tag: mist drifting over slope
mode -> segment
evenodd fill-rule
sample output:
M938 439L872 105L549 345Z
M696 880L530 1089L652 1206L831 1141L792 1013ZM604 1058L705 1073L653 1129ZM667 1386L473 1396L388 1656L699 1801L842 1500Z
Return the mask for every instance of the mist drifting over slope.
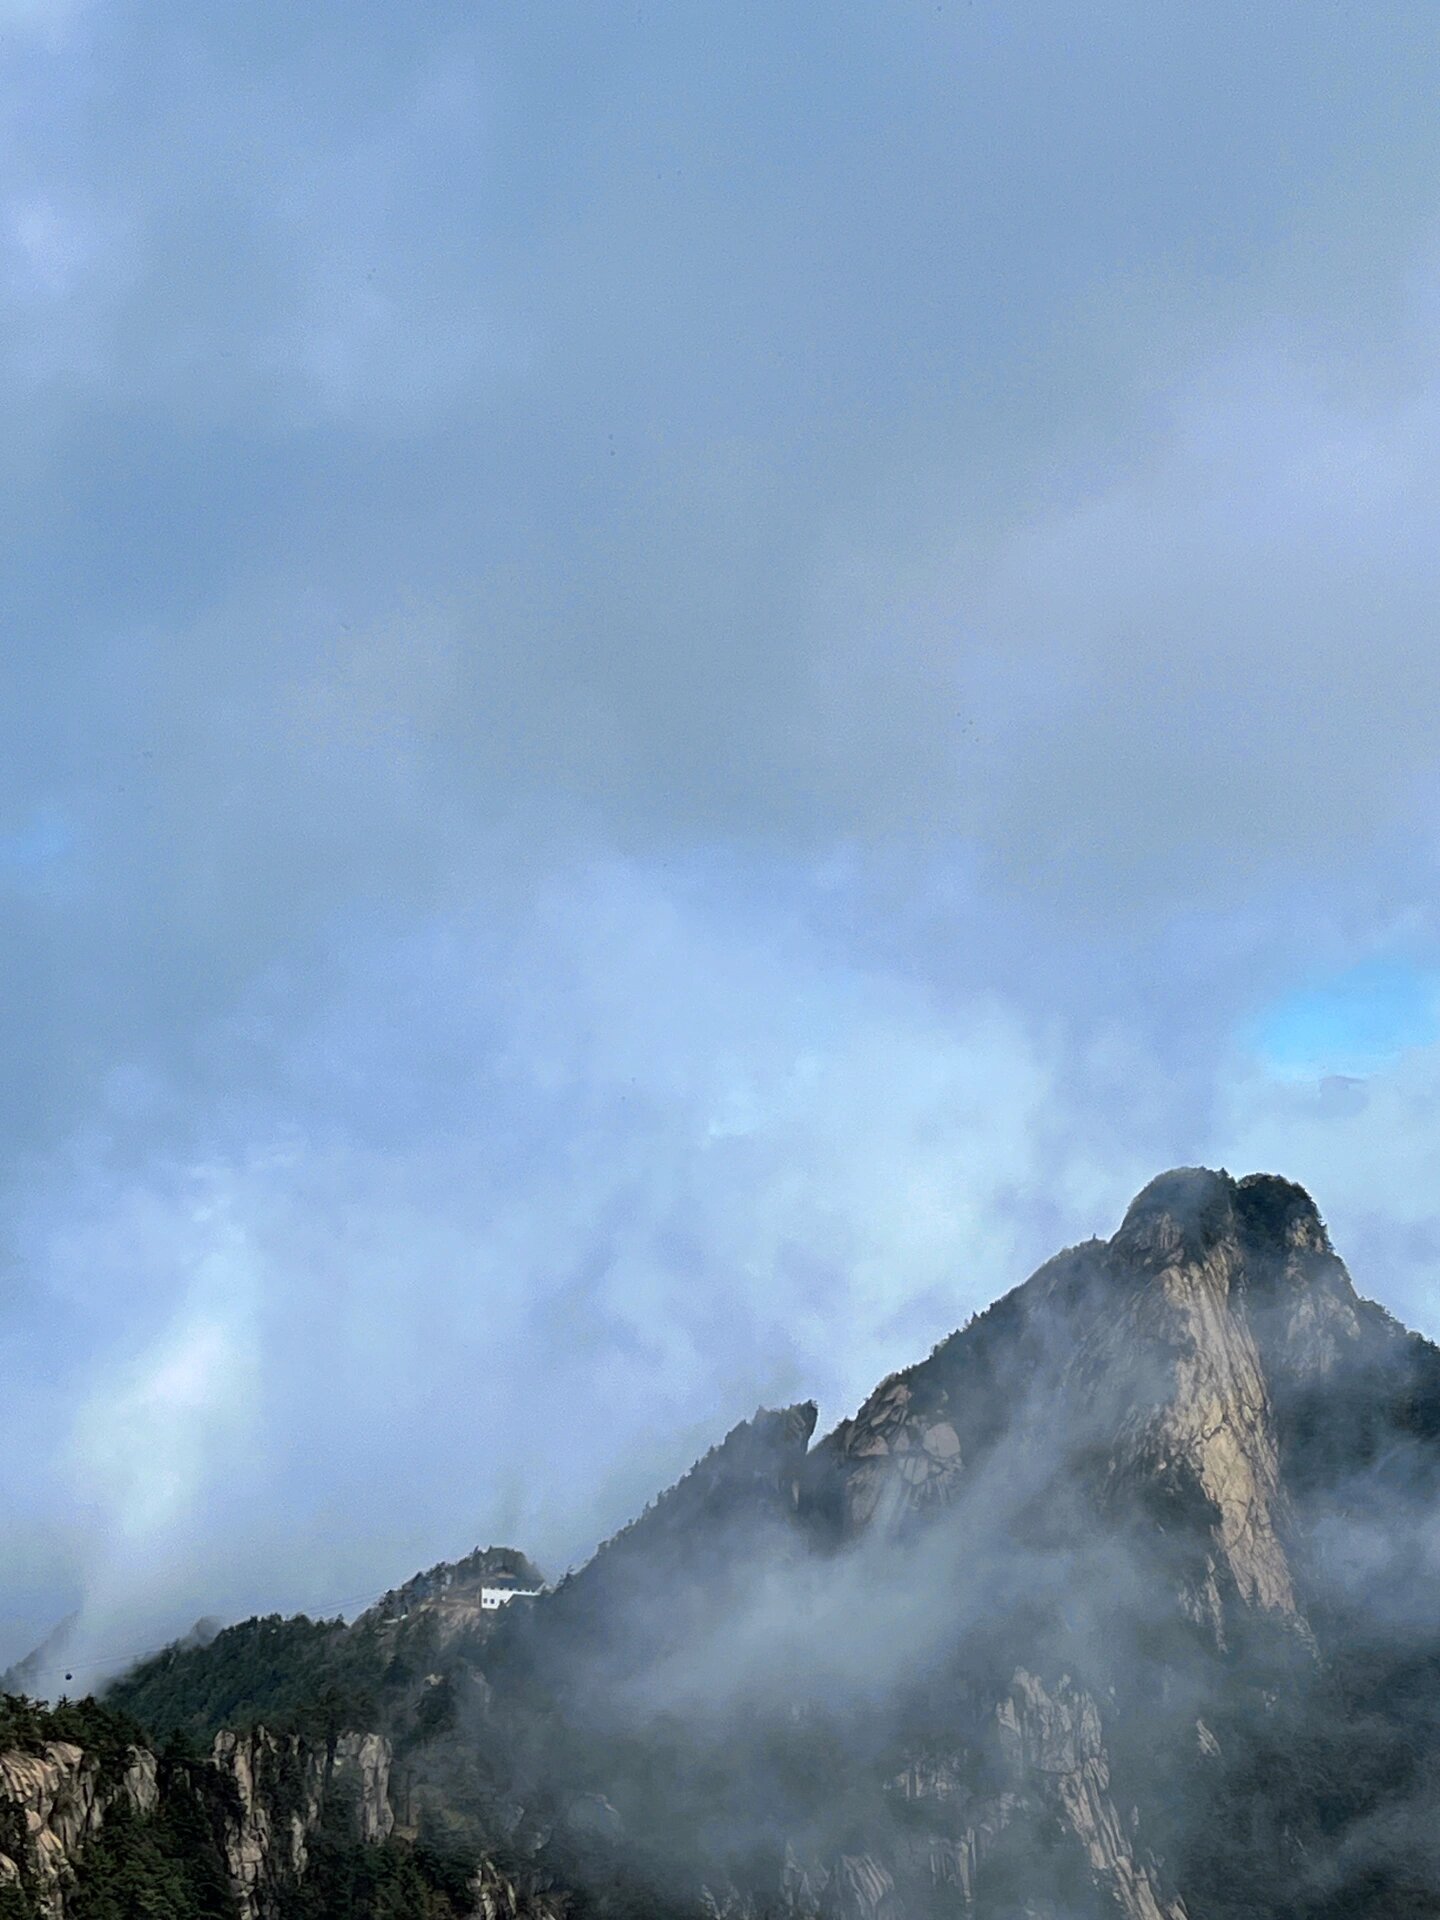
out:
M1440 1725L1436 1625L1427 1597L1440 1493L1440 1351L1357 1294L1308 1193L1287 1179L1178 1168L1146 1185L1110 1239L1078 1242L873 1392L820 1439L813 1401L755 1413L592 1557L539 1596L485 1612L483 1582L534 1573L516 1555L482 1554L399 1588L350 1626L259 1620L141 1665L108 1699L160 1733L205 1742L228 1722L277 1726L323 1744L364 1725L385 1747L393 1846L446 1844L505 1915L780 1914L806 1920L897 1920L942 1914L1070 1920L1423 1915L1440 1905L1432 1813Z

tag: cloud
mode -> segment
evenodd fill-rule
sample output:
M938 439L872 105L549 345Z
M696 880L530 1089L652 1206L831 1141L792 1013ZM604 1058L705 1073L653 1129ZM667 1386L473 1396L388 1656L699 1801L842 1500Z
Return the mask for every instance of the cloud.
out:
M1182 982L1157 1024L1211 1020L1210 1003L1283 992L1315 948L1336 973L1355 959L1355 926L1411 921L1420 945L1432 940L1429 711L1437 582L1430 551L1435 395L1426 385L1377 406L1325 395L1318 370L1256 352L1175 385L1148 450L1049 512L896 559L842 518L751 575L758 521L733 521L746 470L664 506L648 482L620 502L636 523L583 529L552 581L539 550L486 578L400 594L348 537L312 571L263 563L218 607L127 646L123 679L92 661L117 704L103 752L50 758L91 884L60 947L81 959L96 939L128 983L115 999L113 1047L184 1036L165 1016L176 995L213 1018L257 971L336 937L337 916L434 911L467 873L476 900L584 847L688 858L697 848L781 875L851 849L859 898L878 874L897 915L974 958L970 991L1001 944L1041 1002L1125 976L1142 1010ZM954 873L962 876L955 910L934 906Z
M21 6L14 24L55 42L48 65L22 59L0 81L33 106L9 127L8 284L12 401L43 399L51 452L107 415L181 441L200 433L287 434L340 424L366 437L410 434L487 390L518 350L503 338L480 233L471 232L457 261L427 215L428 178L446 171L456 199L482 198L488 79L467 36L433 31L394 53L382 78L360 44L326 45L277 23L285 55L252 63L222 35L181 31L165 11L109 10L61 45L58 31L78 10Z
M1433 702L1440 581L1428 533L1440 491L1435 431L1440 392L1424 373L1381 397L1344 391L1315 341L1260 337L1238 345L1225 359L1170 375L1144 439L1098 477L1065 476L1058 501L981 537L961 529L928 560L853 548L814 625L814 648L835 697L833 767L858 783L836 801L858 825L863 793L979 844L997 887L1047 888L1047 904L1067 915L1093 908L1131 924L1178 907L1239 911L1264 888L1287 900L1322 883L1339 911L1348 892L1389 888L1391 912L1415 901L1398 848L1426 871L1432 858L1433 743L1424 717Z
M1440 1339L1440 1298L1434 1281L1440 1248L1440 1210L1435 1201L1440 1139L1433 1118L1440 1093L1440 1047L1431 1044L1412 1047L1368 1073L1343 1080L1317 1074L1307 1078L1236 1051L1217 1076L1217 1098L1207 1151L1217 1163L1278 1171L1304 1184L1321 1205L1336 1246L1348 1263L1360 1293L1379 1300L1409 1326Z
M1211 1157L1294 1170L1284 1094L1224 1051L1246 1018L1404 935L1430 966L1436 384L1428 364L1434 55L1398 17L1356 28L1346 10L1104 9L1073 35L970 8L602 19L581 7L518 26L446 5L398 33L385 8L219 14L117 5L4 48L0 476L10 537L0 709L3 1235L13 1280L11 1436L104 1413L131 1436L174 1418L197 1436L173 1498L208 1503L191 1583L261 1603L284 1568L348 1590L468 1543L470 1516L563 1559L758 1397L818 1390L834 1410L1066 1238L1101 1228L1157 1164ZM216 1322L189 1291L217 1247L191 1218L199 1173L216 1182L253 1272L250 1317ZM50 1465L25 1494L38 1587L83 1585L84 1534ZM1366 1091L1313 1115L1317 1170L1378 1097ZM467 1474L437 1485L422 1461L461 1407ZM190 1407L152 1385L192 1350L206 1389ZM497 1356L552 1383L536 1410L500 1381ZM150 1497L120 1475L106 1526Z
M71 1471L82 1499L105 1512L105 1537L127 1553L151 1554L162 1537L193 1521L205 1471L225 1466L223 1441L243 1423L253 1391L253 1357L248 1321L254 1284L243 1245L221 1231L219 1245L205 1246L214 1230L209 1207L202 1207L191 1222L202 1243L179 1254L186 1281L176 1311L160 1333L127 1367L113 1351L107 1354L102 1377L80 1406L75 1423Z
M818 1393L832 1419L1039 1261L1061 1224L1072 1239L1119 1210L1138 1163L1133 1141L1110 1153L1060 1093L1034 1033L996 1001L942 1015L900 977L837 968L793 918L740 912L633 865L609 865L556 884L516 938L452 922L360 955L329 1011L301 1030L241 1025L238 1044L274 1046L291 1076L199 1161L104 1168L104 1141L93 1137L67 1177L32 1192L24 1245L41 1299L82 1344L59 1389L71 1408L69 1437L35 1475L92 1516L94 1547L82 1580L90 1647L188 1625L197 1612L348 1598L485 1539L513 1539L555 1570L577 1559L754 1402Z

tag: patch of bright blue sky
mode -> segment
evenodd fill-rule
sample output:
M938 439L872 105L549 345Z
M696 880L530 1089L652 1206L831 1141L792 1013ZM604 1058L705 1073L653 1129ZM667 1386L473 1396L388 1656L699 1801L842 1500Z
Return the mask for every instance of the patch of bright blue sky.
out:
M1248 1040L1268 1068L1282 1076L1365 1075L1387 1067L1408 1050L1433 1044L1440 1035L1440 975L1398 959L1365 963L1325 982L1285 996L1263 1011L1251 1025Z
M14 881L47 877L74 848L74 832L59 811L45 809L35 813L23 826L8 832L0 831L0 877Z

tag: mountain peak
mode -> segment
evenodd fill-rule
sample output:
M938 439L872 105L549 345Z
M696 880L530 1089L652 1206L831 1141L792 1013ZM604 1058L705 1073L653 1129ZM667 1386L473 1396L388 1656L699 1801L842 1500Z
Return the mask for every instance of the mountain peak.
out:
M404 1619L410 1612L426 1608L436 1609L443 1615L469 1618L481 1604L486 1591L530 1593L545 1585L543 1573L518 1548L478 1547L459 1561L441 1563L413 1576L401 1586L388 1592L368 1611L366 1617L381 1620Z
M1132 1201L1112 1244L1118 1252L1158 1252L1172 1259L1201 1258L1225 1238L1243 1243L1254 1252L1279 1255L1291 1252L1331 1253L1330 1240L1313 1199L1301 1185L1273 1173L1252 1173L1237 1180L1224 1169L1179 1166L1152 1179Z
M1235 1186L1235 1205L1248 1240L1261 1249L1274 1252L1299 1251L1330 1254L1333 1248L1315 1203L1307 1191L1297 1183L1275 1174L1253 1173L1242 1178Z
M1145 1219L1162 1213L1186 1227L1213 1224L1229 1212L1235 1185L1227 1172L1198 1166L1181 1166L1164 1171L1150 1180L1132 1200L1122 1221L1121 1232Z

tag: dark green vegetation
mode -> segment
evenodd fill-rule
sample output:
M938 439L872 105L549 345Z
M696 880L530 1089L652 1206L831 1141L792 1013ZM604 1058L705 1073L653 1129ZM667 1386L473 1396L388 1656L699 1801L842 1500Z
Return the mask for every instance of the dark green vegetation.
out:
M510 1548L484 1548L455 1563L417 1575L347 1627L343 1620L271 1615L247 1620L218 1633L204 1645L176 1645L142 1663L107 1689L106 1704L160 1735L180 1734L206 1748L220 1730L246 1731L258 1725L320 1743L348 1730L383 1730L401 1753L432 1740L452 1724L457 1689L480 1662L495 1618L447 1625L439 1601L491 1581L539 1588L544 1577L523 1555Z
M242 1622L219 1633L207 1647L175 1647L147 1660L107 1691L106 1702L160 1734L180 1733L206 1746L222 1728L246 1730L261 1723L276 1732L295 1732L322 1739L344 1730L375 1725L393 1661L376 1633L348 1629L342 1620L316 1621L271 1615Z
M0 1920L35 1920L36 1910L33 1897L33 1867L23 1809L8 1800L0 1799L0 1852L16 1864L20 1875L18 1884L12 1881L0 1887Z
M237 1912L219 1833L220 1805L213 1776L181 1760L162 1767L158 1810L150 1817L139 1816L122 1798L109 1812L99 1835L78 1864L76 1883L67 1900L67 1920L235 1920Z
M208 1751L218 1731L257 1729L299 1737L305 1752L325 1752L342 1732L365 1731L383 1734L393 1754L392 1793L407 1819L406 1838L361 1845L350 1795L331 1784L324 1797L319 1828L309 1838L304 1880L281 1890L275 1920L330 1920L330 1916L394 1916L396 1920L444 1920L472 1912L471 1882L481 1858L496 1872L519 1873L495 1809L509 1782L475 1731L485 1682L479 1677L497 1620L464 1604L484 1582L539 1587L544 1577L521 1553L492 1547L410 1580L354 1623L271 1616L239 1623L202 1646L175 1647L142 1664L109 1690L106 1702L195 1753ZM283 1744L263 1757L261 1786L268 1806L283 1820L299 1804L301 1751Z
M310 1845L310 1857L304 1879L283 1889L274 1920L467 1920L473 1911L473 1859L447 1855L430 1844L410 1845L393 1840L369 1845L356 1843L350 1812L342 1800L329 1803Z
M39 1755L49 1742L69 1742L99 1761L102 1781L113 1782L124 1770L135 1747L144 1744L148 1735L139 1721L115 1702L86 1698L76 1702L64 1698L51 1708L19 1695L0 1695L0 1752L13 1751Z
M0 1696L0 1750L43 1757L50 1743L72 1743L98 1762L99 1789L106 1799L103 1821L77 1860L65 1896L65 1920L238 1920L239 1909L225 1860L224 1829L241 1811L230 1778L200 1758L182 1732L158 1746L155 1812L143 1814L119 1787L145 1736L133 1718L93 1699L60 1703L52 1710L20 1696ZM459 1854L430 1839L362 1844L352 1795L336 1787L326 1794L319 1827L310 1835L304 1880L278 1885L273 1920L461 1920L473 1911L474 1852ZM19 1865L20 1881L0 1888L0 1920L38 1920L42 1910L33 1854L21 1808L0 1798L0 1851ZM298 1751L283 1744L258 1783L269 1817L279 1825L300 1808ZM246 1665L231 1646L222 1667L232 1682ZM201 1708L193 1700L180 1718L191 1729L201 1725ZM254 1699L264 1674L256 1670L241 1697ZM267 1645L268 1637L240 1633L239 1645ZM313 1646L313 1635L297 1634L301 1646Z

